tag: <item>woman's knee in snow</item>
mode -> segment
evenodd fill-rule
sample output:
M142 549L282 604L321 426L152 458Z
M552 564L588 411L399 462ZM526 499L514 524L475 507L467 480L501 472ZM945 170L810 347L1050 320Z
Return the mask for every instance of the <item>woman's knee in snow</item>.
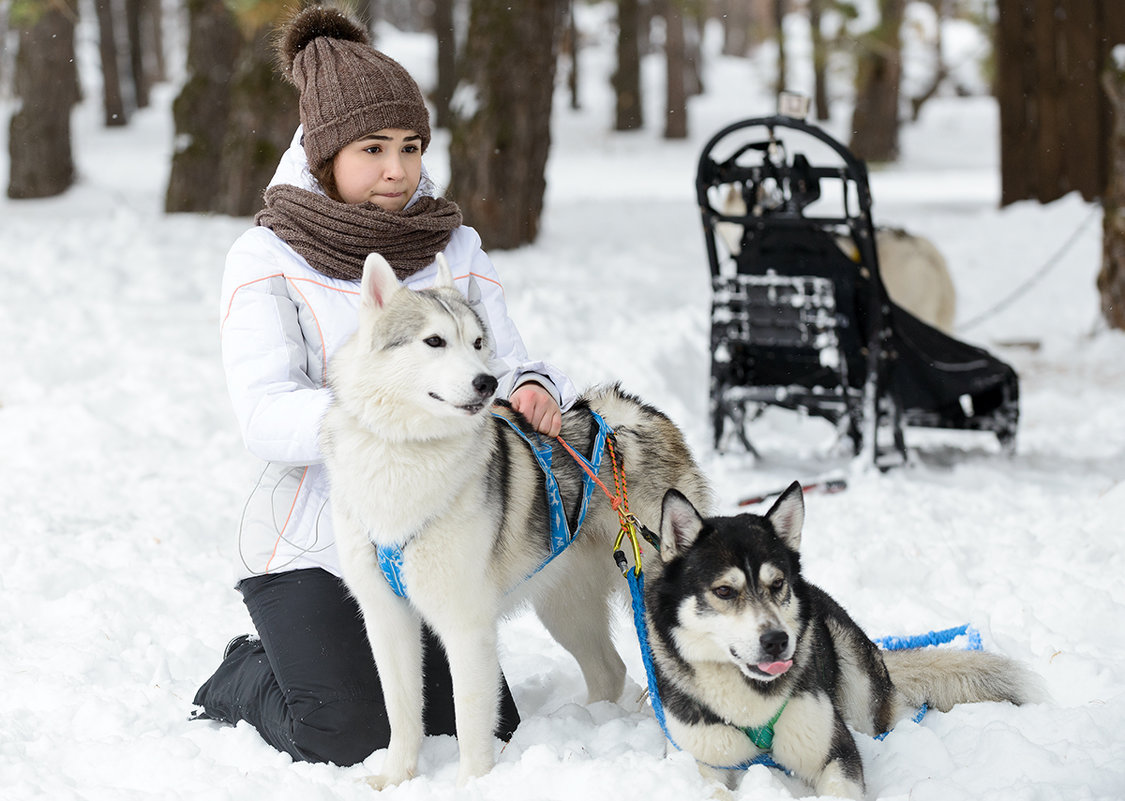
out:
M307 762L331 762L342 767L359 763L376 750L387 747L390 734L385 708L381 700L344 699L325 703L302 717L293 725L292 738L294 747Z

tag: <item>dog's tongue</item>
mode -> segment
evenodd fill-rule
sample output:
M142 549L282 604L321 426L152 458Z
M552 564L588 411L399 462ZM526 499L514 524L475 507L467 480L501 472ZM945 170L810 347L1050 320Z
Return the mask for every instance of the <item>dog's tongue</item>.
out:
M792 660L787 660L769 663L765 662L758 664L758 668L765 673L771 675L779 675L786 672L793 664Z

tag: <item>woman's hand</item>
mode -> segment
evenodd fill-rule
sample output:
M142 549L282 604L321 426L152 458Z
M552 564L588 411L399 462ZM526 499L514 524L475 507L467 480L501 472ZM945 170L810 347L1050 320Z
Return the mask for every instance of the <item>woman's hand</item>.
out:
M521 413L538 432L550 437L557 436L561 429L561 411L553 396L541 385L535 382L527 382L518 387L511 395L509 400L513 409Z

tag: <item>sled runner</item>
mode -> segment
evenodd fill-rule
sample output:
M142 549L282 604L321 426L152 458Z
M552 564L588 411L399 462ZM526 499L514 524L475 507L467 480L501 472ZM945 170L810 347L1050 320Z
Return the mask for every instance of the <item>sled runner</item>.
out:
M739 446L754 452L746 425L771 405L826 419L851 440L856 455L866 450L881 466L906 459L904 429L911 426L993 432L1006 452L1013 450L1018 418L1018 380L1013 368L983 350L951 337L914 317L889 299L880 274L866 165L821 129L794 117L780 115L739 121L718 132L704 147L698 164L696 187L712 278L711 409L715 448L723 451ZM790 147L789 138L805 148L800 151Z

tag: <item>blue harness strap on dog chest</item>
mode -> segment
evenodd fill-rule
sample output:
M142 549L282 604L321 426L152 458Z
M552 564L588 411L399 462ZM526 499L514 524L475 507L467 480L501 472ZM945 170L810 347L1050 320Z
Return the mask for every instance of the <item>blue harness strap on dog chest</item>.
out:
M403 554L401 545L378 546L376 550L378 563L393 592L400 598L407 598L405 584L401 574L403 563Z
M507 423L527 444L544 474L549 523L549 538L550 552L547 558L534 572L539 571L564 550L577 535L585 518L595 483L592 477L597 475L608 436L612 431L603 418L591 409L590 414L597 426L589 460L578 454L573 455L591 472L583 474L583 489L573 532L570 530L561 493L552 468L553 450L550 441L545 441L536 434L534 442L512 419L496 412L492 412L493 416ZM407 598L405 582L402 577L403 555L401 545L376 547L378 563L391 588L398 597Z
M571 543L577 535L586 516L590 497L595 486L592 475L584 472L582 493L573 533L569 528L562 496L552 468L553 450L550 441L543 441L537 434L534 441L509 417L493 412L494 416L505 422L527 443L544 474L550 529L549 533L550 555L536 571L540 570ZM590 414L597 426L590 458L586 459L577 454L574 455L596 476L598 472L610 429L601 416L590 409Z

